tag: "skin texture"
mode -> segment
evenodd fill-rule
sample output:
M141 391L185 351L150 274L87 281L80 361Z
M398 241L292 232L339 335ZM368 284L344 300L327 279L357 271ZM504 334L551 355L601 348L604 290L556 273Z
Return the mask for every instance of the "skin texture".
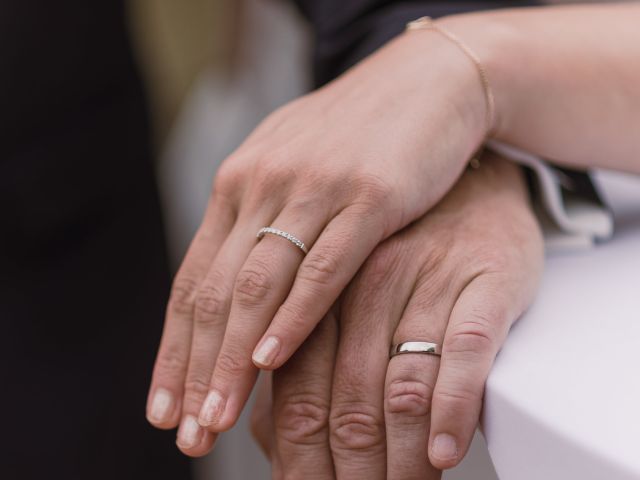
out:
M476 68L454 43L431 31L415 31L403 35L324 88L295 101L271 115L223 165L216 178L204 220L175 279L149 395L147 418L157 428L178 428L178 445L184 453L198 457L211 449L217 433L230 428L239 416L260 369L274 369L283 365L327 313L376 246L428 212L453 187L470 155L484 139L486 104ZM632 134L638 130L640 67L639 4L549 7L488 12L449 17L439 21L476 52L486 69L496 100L495 138L572 166L598 166L640 172L640 136ZM306 257L286 240L270 235L257 243L254 234L268 224L294 234L311 247ZM431 458L441 468L454 463ZM275 348L264 353L265 344ZM495 208L504 214L504 204Z
M376 248L333 309L288 364L274 372L272 393L270 376L263 381L252 419L254 436L273 463L273 478L337 479L438 479L442 469L457 464L466 452L478 422L485 380L495 357L511 325L532 300L543 263L541 234L529 207L526 190L517 167L492 156L484 156L480 170L468 171L450 194L428 214ZM390 344L410 340L434 341L443 344L443 356L411 354L387 358ZM443 458L434 453L433 441L438 432L453 436L457 445L456 456Z
M487 71L495 96L498 116L494 130L496 139L553 160L558 163L579 168L598 167L640 173L640 126L638 85L640 81L640 31L637 27L640 17L640 2L622 2L585 5L561 5L533 8L500 10L453 16L441 20L440 24L452 32L477 53Z
M218 171L206 215L174 282L149 397L147 417L155 426L168 429L180 424L177 443L183 452L196 457L209 451L217 433L231 427L238 417L255 382L258 369L250 357L263 336L276 338L278 350L270 365L257 361L264 368L276 368L283 364L321 320L376 245L423 214L437 202L455 182L485 131L484 97L473 66L443 39L430 45L431 54L425 61L416 61L414 53L419 37L401 37L329 86L297 100L268 117ZM254 236L261 227L271 225L292 233L311 247L307 256L283 238L267 234L259 243ZM423 84L399 84L398 78L415 78L421 74ZM194 418L205 428L197 428Z

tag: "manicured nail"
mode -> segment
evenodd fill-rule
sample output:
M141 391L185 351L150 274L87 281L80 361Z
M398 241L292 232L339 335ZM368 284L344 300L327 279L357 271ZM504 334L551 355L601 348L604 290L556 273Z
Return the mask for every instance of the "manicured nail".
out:
M458 451L455 437L446 433L442 433L435 436L432 446L432 454L437 458L443 460L451 460L457 458L458 454Z
M212 390L206 398L201 409L198 420L199 424L204 427L207 427L217 422L220 418L224 410L225 400L219 392Z
M190 415L186 415L183 419L180 425L177 436L177 444L182 448L188 449L197 446L201 440L203 431L194 416Z
M252 357L253 361L257 364L261 366L268 367L273 363L280 349L280 342L278 338L273 336L269 336L262 343L255 351Z
M162 423L167 421L173 405L173 397L170 391L163 388L157 388L153 397L148 414L148 419L153 423Z

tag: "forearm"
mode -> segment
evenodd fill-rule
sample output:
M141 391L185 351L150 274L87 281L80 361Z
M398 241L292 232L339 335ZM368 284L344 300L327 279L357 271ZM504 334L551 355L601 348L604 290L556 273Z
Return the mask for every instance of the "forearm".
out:
M483 61L495 95L497 119L495 134L497 139L568 165L583 167L604 167L640 173L640 12L640 4L554 6L486 12L449 17L439 22L471 47Z

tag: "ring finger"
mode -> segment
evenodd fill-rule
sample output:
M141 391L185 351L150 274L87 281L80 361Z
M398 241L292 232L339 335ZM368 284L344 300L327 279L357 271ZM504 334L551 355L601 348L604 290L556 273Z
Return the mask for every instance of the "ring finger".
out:
M226 328L213 371L209 376L209 392L200 410L199 424L211 431L218 432L229 429L236 421L249 395L258 371L252 361L251 352L285 298L292 284L297 270L304 256L302 249L289 240L277 235L267 234L256 244L255 234L265 223L238 228L239 241L247 244L247 254L236 258L246 259L242 265L236 265L237 270L231 274L226 273L224 277L232 281L228 290L220 294L226 299L231 299ZM306 241L314 239L326 222L329 212L319 213L314 222L309 222L295 208L286 207L271 224L287 232L294 232ZM277 349L279 345L271 345Z
M439 355L422 353L395 354L389 361L385 383L385 417L387 441L387 480L435 479L440 477L440 472L429 463L428 446L432 398L440 361ZM441 345L452 300L446 293L440 297L438 302L429 301L434 288L426 288L420 283L415 290L404 312L393 337L393 346L406 342L427 342Z

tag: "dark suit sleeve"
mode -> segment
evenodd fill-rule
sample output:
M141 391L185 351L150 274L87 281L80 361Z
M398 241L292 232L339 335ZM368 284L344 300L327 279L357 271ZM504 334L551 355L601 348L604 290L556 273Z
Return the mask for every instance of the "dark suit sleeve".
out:
M436 17L459 13L500 8L535 5L536 1L498 1L494 0L440 1L348 0L295 0L298 7L312 25L315 38L313 60L315 85L319 86L329 81L403 31L407 22L425 15Z

